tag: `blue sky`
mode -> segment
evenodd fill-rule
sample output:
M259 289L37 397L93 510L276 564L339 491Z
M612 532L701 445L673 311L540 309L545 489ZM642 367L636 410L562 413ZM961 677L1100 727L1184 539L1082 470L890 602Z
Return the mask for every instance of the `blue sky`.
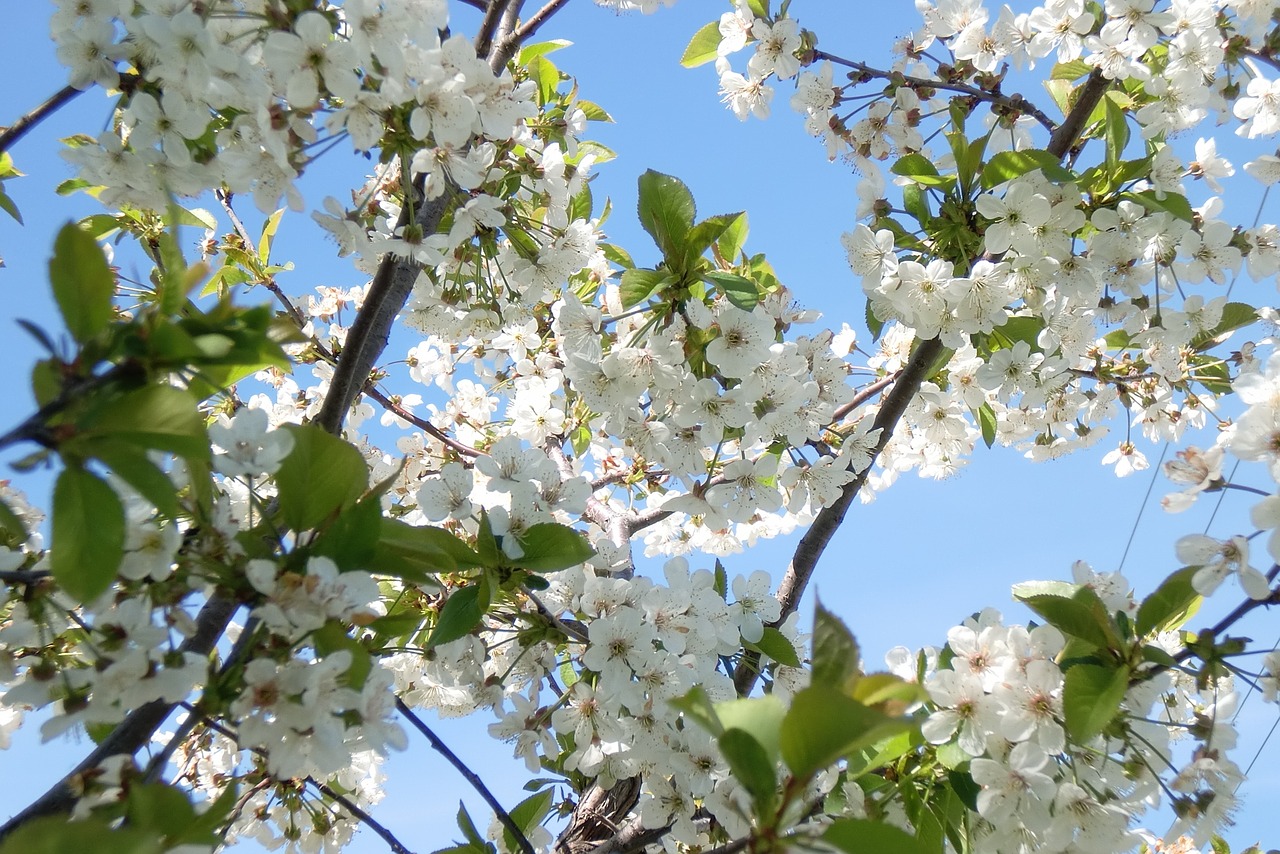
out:
M1073 560L1084 559L1100 570L1118 569L1140 508L1147 506L1123 567L1134 587L1145 593L1177 567L1171 545L1178 535L1206 530L1213 496L1182 516L1166 517L1156 503L1170 485L1146 472L1120 481L1098 461L1114 442L1108 438L1099 449L1051 463L1031 464L1013 450L978 448L968 469L941 483L907 476L870 506L855 505L815 576L814 589L857 633L871 667L890 646L940 643L949 627L987 604L1001 608L1010 620L1028 618L1009 598L1009 585L1026 579L1069 578ZM711 67L683 70L677 61L690 35L726 7L710 0L686 0L653 16L618 15L577 0L545 27L540 38L566 38L575 44L552 57L561 68L579 77L582 95L605 106L617 123L593 126L596 138L618 151L618 159L601 167L593 188L597 200L609 196L615 209L605 231L642 265L657 260L652 244L635 221L636 177L649 168L676 175L690 186L702 215L746 209L751 219L750 251L764 251L801 304L822 310L826 326L861 325L863 298L837 240L854 223L855 177L843 163L828 163L820 144L806 136L784 85L778 87L772 120L741 123L719 103ZM108 102L92 91L16 146L16 166L31 175L6 187L27 219L23 228L0 216L0 293L11 317L24 317L57 328L47 294L46 265L53 234L62 221L96 211L91 199L53 197L51 188L70 174L57 155L57 138L76 131L96 133L108 119ZM458 797L477 803L460 777L411 733L412 749L386 765L388 797L375 813L414 850L431 851L451 839ZM39 102L64 84L47 39L47 3L13 4L0 35L0 51L16 71L0 93L0 125ZM890 41L918 23L910 3L880 4L873 16L864 4L797 0L791 12L817 31L824 49L888 66ZM77 759L86 744L64 741L39 749L28 732L0 761L0 814L15 811ZM361 277L324 242L318 228L304 215L287 215L276 247L298 265L281 283L297 294L319 284L354 286ZM523 765L482 735L491 718L483 714L466 723L444 722L440 733L510 806L522 797ZM1254 841L1279 845L1269 813L1280 785L1274 741L1255 768L1237 828L1226 835L1236 850ZM26 373L37 352L10 319L1 319L0 350L10 370L0 374L3 429L31 410ZM334 153L314 166L302 187L310 207L360 181L368 162ZM766 569L777 579L786 565L794 536L725 560L731 574ZM1238 762L1247 765L1277 714L1253 697L1244 707ZM1247 533L1247 501L1230 495L1209 530L1216 535ZM1204 625L1236 603L1236 593L1224 591L1193 625ZM1273 285L1241 282L1239 296L1258 303L1274 299ZM1280 629L1261 618L1243 631L1269 647ZM1256 201L1228 201L1228 218L1250 223ZM366 831L357 837L354 852L382 852L386 846ZM31 484L32 500L47 505L47 478ZM1154 468L1160 447L1147 447Z

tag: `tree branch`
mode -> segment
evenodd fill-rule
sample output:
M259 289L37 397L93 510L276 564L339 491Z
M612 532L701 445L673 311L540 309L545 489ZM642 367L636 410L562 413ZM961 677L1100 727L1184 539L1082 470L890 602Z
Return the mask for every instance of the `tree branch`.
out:
M489 0L489 2L477 32L475 43L476 54L480 57L488 57L491 51L498 26L505 11L511 0Z
M901 374L900 370L877 380L859 390L849 402L839 407L833 412L832 419L833 423L841 421L858 407L895 382Z
M108 757L121 754L132 755L149 742L155 732L178 705L157 700L146 704L133 711L83 760L68 774L44 794L0 827L0 841L28 821L43 816L70 812L80 796L78 781L83 774L96 768ZM225 630L238 606L235 600L216 591L200 610L196 620L196 631L180 645L179 651L205 655L211 651Z
M777 598L782 607L779 623L795 611L823 553L841 524L853 500L865 484L869 472L893 434L899 420L927 376L927 371L944 350L939 339L921 342L898 376L891 391L886 395L873 423L873 429L882 429L872 456L871 464L846 485L838 499L819 513L800 541L779 587ZM1110 83L1096 68L1083 86L1076 104L1064 121L1052 134L1046 149L1061 159L1076 142L1094 108L1104 95ZM760 654L748 650L733 677L740 696L746 696L753 688L759 672Z
M51 577L51 573L44 570L12 570L10 571L0 571L0 581L7 585L22 584L29 585L38 583L46 579Z
M323 405L315 420L317 424L335 435L340 434L350 407L368 381L372 368L387 345L393 322L407 301L422 269L417 262L386 255L381 262L362 305L347 335L346 343L335 367ZM453 195L448 191L424 203L415 211L415 220L425 234L435 234Z
M312 784L316 789L339 804L348 812L359 821L369 827L372 831L386 842L393 854L413 854L393 833L347 797L341 794L324 783L313 778L308 778L308 782Z
M1060 126L1054 130L1046 147L1047 151L1061 160L1076 143L1087 122L1088 118L1102 98L1111 82L1104 77L1099 69L1095 68L1081 88L1076 104Z
M477 775L455 754L436 735L401 699L396 697L396 708L420 733L426 737L433 748L444 756L480 795L494 812L502 825L512 835L523 854L535 854L534 848L522 831Z
M846 59L817 49L814 53L815 59L824 59L855 70L870 77L901 82L914 88L924 87L957 92L1006 109L1028 114L1052 134L1058 126L1045 114L1032 103L1019 94L1008 96L972 86L904 75L899 73L881 70L860 62Z
M69 85L54 94L44 102L18 119L11 125L0 132L0 153L4 153L43 120L84 91Z
M521 43L532 35L564 6L567 4L568 0L551 0L521 24L513 35Z

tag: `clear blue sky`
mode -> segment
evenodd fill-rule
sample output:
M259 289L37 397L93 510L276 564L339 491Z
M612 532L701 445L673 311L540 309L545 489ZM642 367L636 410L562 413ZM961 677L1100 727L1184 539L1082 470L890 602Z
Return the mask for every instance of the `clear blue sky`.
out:
M552 58L580 80L583 95L612 112L616 126L594 126L597 138L619 152L619 159L600 168L594 195L613 198L614 213L605 230L643 264L656 259L651 244L635 222L635 177L651 167L687 181L703 215L747 209L751 216L750 250L764 251L801 303L824 311L824 324L861 326L862 298L837 240L853 223L855 178L844 164L831 164L789 108L787 87L779 86L771 121L741 123L719 104L711 68L682 70L677 61L689 36L727 6L711 0L685 0L653 16L617 16L584 0L574 0L540 35L576 42ZM1027 619L1009 599L1010 584L1029 579L1069 578L1073 560L1084 558L1100 570L1117 569L1151 481L1150 471L1119 481L1098 461L1112 443L1106 439L1101 449L1049 464L1031 464L1012 451L979 449L970 467L945 483L905 477L871 506L855 506L815 576L817 593L857 632L871 667L891 645L938 644L948 627L987 604L1001 608L1009 619ZM27 218L23 229L0 216L0 291L12 316L57 328L47 296L45 269L54 230L64 220L95 211L90 199L52 197L51 187L70 174L57 156L58 137L77 131L96 133L107 120L107 101L91 92L22 142L13 153L18 167L30 175L7 188ZM417 852L435 850L454 838L453 819L458 797L465 797L479 822L483 811L454 771L411 733L412 749L386 765L388 796L375 814ZM918 23L910 3L864 5L796 0L792 10L828 50L887 66L890 40ZM5 124L64 85L47 38L47 3L12 4L0 35L0 54L9 57L11 84L0 91L0 124ZM1176 536L1204 530L1213 504L1207 500L1182 516L1165 517L1156 503L1170 485L1159 477L1123 568L1141 593L1177 568L1171 546ZM69 741L38 749L34 733L26 733L12 751L0 755L0 813L14 812L74 762L86 745ZM287 216L277 246L299 266L283 283L297 293L319 284L359 285L360 277L336 257L307 217ZM523 797L524 766L482 735L491 718L483 714L466 724L446 723L440 732L509 806ZM1254 770L1237 828L1226 835L1236 851L1255 841L1280 846L1272 811L1280 785L1274 741ZM0 373L1 429L30 410L27 372L36 351L11 321L0 320L0 348L9 371ZM332 155L312 170L303 189L311 206L359 181L367 162ZM765 569L780 578L795 538L763 546L725 561L731 573ZM1238 762L1247 765L1277 713L1254 697L1244 707ZM1210 532L1216 534L1247 533L1247 501L1228 496ZM1259 620L1244 632L1269 645L1280 631L1274 621ZM364 831L350 851L384 852L381 841ZM31 498L47 505L47 484L36 480ZM1230 217L1248 224L1255 213L1251 202ZM1236 597L1224 591L1214 610L1227 611ZM1273 286L1258 286L1256 302L1274 298ZM1146 448L1154 466L1161 448Z

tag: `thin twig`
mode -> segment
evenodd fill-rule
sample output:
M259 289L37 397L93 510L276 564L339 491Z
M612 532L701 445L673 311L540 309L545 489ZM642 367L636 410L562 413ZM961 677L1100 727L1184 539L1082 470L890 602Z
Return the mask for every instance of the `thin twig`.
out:
M443 755L480 795L494 812L502 826L511 834L519 848L526 854L535 854L534 848L522 831L474 771L445 745L424 721L415 714L398 696L395 704L398 710L429 742L434 749Z
M482 452L458 441L430 422L416 415L397 403L370 383L364 390L364 394L374 399L388 411L410 423L432 436L454 451L465 457L474 458L482 456Z
M589 640L588 634L584 626L575 620L571 622L564 621L550 610L539 598L534 592L527 587L523 587L523 592L535 606L538 613L549 621L569 638L585 643Z
M883 401L873 423L873 429L881 429L877 444L871 455L871 463L846 485L838 499L819 513L800 541L776 594L781 607L779 623L795 611L823 553L841 524L853 500L863 487L875 462L892 436L898 422L921 385L927 378L927 372L943 351L940 339L933 339L919 344ZM1071 112L1051 136L1047 149L1060 159L1072 148L1085 126L1088 117L1104 95L1110 83L1096 69L1081 89L1081 94ZM758 678L760 654L748 650L735 675L735 685L740 696L748 695Z
M349 813L383 839L394 854L414 854L394 834L351 800L322 782L309 777L307 781L319 791L339 804Z
M43 570L13 570L9 571L0 571L0 582L11 585L21 584L28 585L39 583L51 577L51 573Z
M84 91L69 85L54 94L44 102L18 119L0 133L0 153L4 153L43 120Z
M856 392L853 398L847 403L839 407L833 412L832 419L833 424L839 422L858 407L877 394L894 383L900 375L902 371L896 371L869 384Z
M1033 104L1020 95L1008 96L972 86L904 75L875 68L864 63L843 58L821 50L815 50L814 57L819 60L824 59L875 78L897 81L914 88L923 87L952 91L970 96L1001 107L1029 115L1052 134L1058 126L1045 114Z
M514 34L516 40L522 42L531 36L557 12L567 4L568 0L551 0L519 25Z
M366 825L385 841L394 854L414 854L393 833L348 798L314 777L308 776L304 781L346 809L354 818ZM237 734L232 730L189 705L184 703L192 718L227 738L240 747L265 758L269 753L261 747L242 745Z

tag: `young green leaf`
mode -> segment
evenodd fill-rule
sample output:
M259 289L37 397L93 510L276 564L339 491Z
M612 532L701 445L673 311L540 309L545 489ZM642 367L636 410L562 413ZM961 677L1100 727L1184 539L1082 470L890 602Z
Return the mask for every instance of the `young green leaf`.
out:
M363 457L354 446L331 435L319 427L290 425L285 427L295 438L294 448L284 460L275 476L278 492L281 516L286 526L296 532L317 528L337 512L352 505L367 489L369 473Z
M450 594L440 613L438 621L426 644L427 648L450 642L466 635L480 624L484 612L480 604L480 584L459 588Z
M757 814L764 815L770 813L777 793L777 771L775 762L756 738L744 730L730 727L716 740L735 780L746 789L756 803Z
M696 216L696 209L693 198L687 186L677 178L650 170L638 178L639 196L638 213L641 224L667 258L683 257L687 237Z
M820 602L815 605L814 628L812 642L812 684L826 686L840 690L847 686L858 673L859 663L859 648L854 636L837 616L823 607Z
M620 283L620 295L623 307L628 308L638 305L648 299L656 292L664 286L674 283L674 279L668 272L642 268L633 268L623 271Z
M806 779L845 756L912 728L911 721L887 716L856 701L837 688L826 684L819 684L815 683L797 693L784 719L780 736L780 748L783 759L797 778Z
M1067 731L1078 743L1085 743L1104 730L1117 713L1128 686L1128 669L1081 663L1069 668L1065 673L1063 693L1063 712Z
M1174 573L1164 580L1156 590L1141 602L1136 619L1136 634L1140 637L1146 637L1154 632L1173 630L1181 627L1194 612L1201 598L1192 585L1192 579L1200 567L1186 567Z
M766 626L762 637L754 645L760 652L781 664L792 667L799 667L801 663L794 645L777 628Z
M596 554L579 532L558 523L541 523L532 526L519 538L524 554L514 562L522 568L537 572L553 572L581 564Z
M106 328L111 319L115 279L100 248L92 238L73 223L68 222L59 232L55 240L53 256L49 264L50 279L55 299L68 330L77 342L84 343Z
M693 68L714 60L717 56L717 50L722 38L718 21L713 21L703 26L695 33L683 54L680 61L685 68Z
M209 460L211 453L205 423L197 408L197 402L188 391L169 385L149 385L126 393L106 404L86 426L85 437L106 437L144 449L173 453L192 460Z
M55 484L53 500L52 538L50 557L52 574L65 591L81 602L90 602L108 589L115 578L122 558L125 535L125 514L120 499L109 485L95 474L79 466L71 465L61 472Z

